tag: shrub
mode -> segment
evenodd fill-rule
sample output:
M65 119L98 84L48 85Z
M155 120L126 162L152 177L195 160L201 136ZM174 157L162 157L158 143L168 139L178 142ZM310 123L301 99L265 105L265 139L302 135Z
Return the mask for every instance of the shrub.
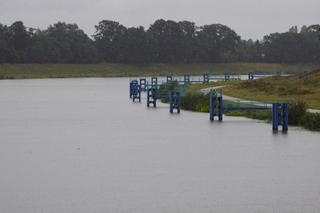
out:
M294 125L298 125L302 119L303 117L306 113L307 107L305 103L301 101L297 101L299 102L295 102L289 103L289 124Z
M159 89L160 92L166 92L177 91L179 88L179 83L176 81L171 81L171 82L164 84L161 85Z
M301 125L307 129L314 131L320 131L320 113L305 113L300 122Z
M181 107L184 109L194 111L208 112L209 110L209 101L210 103L209 95L205 95L199 92L188 92L182 97L181 102Z

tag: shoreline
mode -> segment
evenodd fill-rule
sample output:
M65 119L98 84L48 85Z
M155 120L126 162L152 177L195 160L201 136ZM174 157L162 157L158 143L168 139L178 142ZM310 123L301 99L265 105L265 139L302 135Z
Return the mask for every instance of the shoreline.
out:
M104 64L0 64L0 79L34 79L57 78L72 78L111 77L127 77L150 76L164 76L168 74L177 75L182 75L186 74L195 75L203 75L204 73L217 74L222 74L226 73L235 74L243 74L247 75L251 70L261 71L268 73L282 72L294 74L295 73L301 73L305 71L310 71L319 68L320 64L283 64L261 63L211 63L189 64L112 64L106 63Z

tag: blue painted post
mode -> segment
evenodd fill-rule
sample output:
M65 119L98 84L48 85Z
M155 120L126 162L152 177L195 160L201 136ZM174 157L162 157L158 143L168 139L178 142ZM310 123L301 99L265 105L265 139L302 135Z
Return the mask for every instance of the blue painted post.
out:
M275 74L276 77L281 77L282 76L282 72L281 71L277 71Z
M140 79L140 85L141 91L146 91L147 89L147 83L145 78L141 78L143 79Z
M173 113L173 100L174 96L173 98L173 93L172 91L169 95L169 109L170 113Z
M230 75L227 73L225 73L225 81L231 80L230 79Z
M176 95L177 103L176 101L177 107L176 105L177 109L177 113L180 113L181 103L181 97L180 92L177 92Z
M151 99L150 101L151 97L151 89L147 89L147 107L150 107Z
M172 81L173 79L172 75L167 75L166 78L166 83L168 83Z
M209 83L209 75L210 74L207 73L203 74L203 84Z
M189 84L190 82L190 75L184 75L184 84Z
M216 106L215 105L216 100L216 96L212 95L210 97L210 107L209 105L210 119L212 121L214 121L215 113L216 115L215 110Z
M153 88L151 91L151 95L153 107L158 107L156 105L157 99L156 92L157 94L157 89Z
M134 84L133 87L132 99L134 103L136 100L137 98L140 103L141 101L141 92L140 85L138 84Z
M180 93L178 92L171 92L169 95L170 109L170 113L173 113L174 109L176 109L178 114L179 112L180 114Z
M132 98L132 86L133 88L132 84L133 85L132 81L130 81L129 86L129 98Z
M138 99L141 104L141 85L138 85Z
M152 77L151 80L151 87L155 89L158 89L158 78L156 77Z
M219 96L218 99L218 115L219 121L222 121L223 119L223 112L224 114L223 110L224 112L223 105L223 100L222 96Z
M254 80L254 73L253 72L249 72L248 75L248 79L250 80Z
M152 88L149 88L147 91L147 107L150 107L150 103L151 104L154 106L152 107L156 107L157 96L156 95L156 89Z
M132 80L129 85L129 95L130 93L129 97L132 98L133 94L134 86L137 85L138 85L138 81L136 80Z
M279 103L273 103L272 106L272 127L274 131L278 131L279 119Z
M288 110L289 106L288 108L288 103L283 103L282 106L282 130L284 131L288 131L288 117L289 113Z

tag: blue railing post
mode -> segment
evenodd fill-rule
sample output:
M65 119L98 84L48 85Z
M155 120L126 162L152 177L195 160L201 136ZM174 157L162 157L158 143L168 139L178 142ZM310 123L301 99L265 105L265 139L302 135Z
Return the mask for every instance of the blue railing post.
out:
M180 94L179 92L171 92L169 95L170 111L170 113L173 113L174 109L176 109L178 114L179 112L180 114L180 104L181 102L180 97L181 99Z
M274 75L276 77L281 77L282 76L282 72L281 71L277 71Z
M277 103L273 103L272 106L272 129L275 131L279 130L278 129L279 120L277 119L279 119L278 110L279 104Z
M134 82L130 81L129 86L129 98L132 98L132 93L133 83Z
M166 78L166 83L170 83L173 79L172 75L167 75Z
M250 80L254 80L254 73L253 72L249 72L248 75L248 79Z
M172 91L169 95L169 109L170 113L173 113L173 93Z
M141 101L141 92L140 85L138 84L133 84L132 99L134 103L136 100L137 98L140 103Z
M145 78L141 78L140 81L140 85L141 91L146 91L147 89L147 83Z
M225 81L231 80L230 79L230 75L227 73L225 73Z
M283 131L287 131L288 129L288 107L288 103L273 103L272 106L272 123L273 129L274 131L278 131L278 126L281 125L282 125L282 129Z
M147 91L147 107L151 107L150 106L152 103L153 107L156 107L157 98L156 93L158 92L156 92L157 90L153 88L149 88Z
M151 87L157 89L158 89L158 78L156 77L152 77L151 80Z
M289 106L288 108L288 103L283 103L282 106L282 129L283 131L287 131L288 129L288 117L289 113L288 110Z
M190 75L184 75L184 84L189 84L190 82Z
M148 89L147 92L147 107L150 107L151 99L150 101L151 97L151 89Z
M206 73L204 74L203 75L203 84L205 84L209 83L209 75L210 74Z
M216 109L215 104L216 100L216 96L212 95L210 95L210 107L209 105L210 119L212 121L214 121L215 111L215 107Z
M136 80L132 80L129 85L129 97L132 98L133 97L133 93L135 85L138 85L138 81Z
M223 110L224 112L223 105L223 100L222 96L219 96L218 99L218 115L219 121L222 121L223 119L223 112L224 114Z
M177 113L180 113L181 103L181 97L180 92L178 92L176 93L177 99Z

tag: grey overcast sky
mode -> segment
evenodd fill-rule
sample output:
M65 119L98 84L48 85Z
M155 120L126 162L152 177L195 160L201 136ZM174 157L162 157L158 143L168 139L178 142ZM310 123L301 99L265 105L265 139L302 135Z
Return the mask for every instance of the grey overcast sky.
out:
M320 0L222 0L135 0L0 0L0 23L9 25L18 20L22 20L26 26L44 29L50 25L59 21L64 21L68 23L76 23L89 35L94 34L94 26L103 19L114 20L119 22L127 27L143 25L142 26L149 27L155 20L160 18L178 21L187 20L195 22L198 26L206 24L220 23L229 26L245 39L251 38L256 39L262 39L263 35L275 32L283 32L288 30L290 26L296 25L300 27L303 25L320 24Z

